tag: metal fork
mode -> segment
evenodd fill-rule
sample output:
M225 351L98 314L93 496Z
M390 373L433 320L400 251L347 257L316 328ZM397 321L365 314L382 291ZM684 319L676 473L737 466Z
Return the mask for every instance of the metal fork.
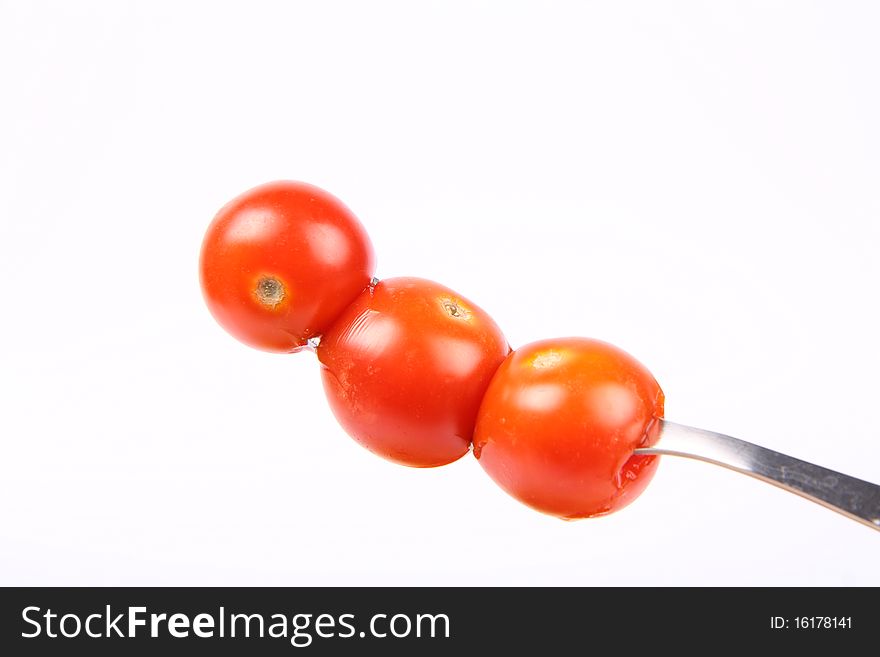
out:
M661 427L658 442L654 446L636 449L635 454L672 455L690 458L716 464L767 482L826 507L856 521L880 531L880 486L726 435L683 425L660 419Z

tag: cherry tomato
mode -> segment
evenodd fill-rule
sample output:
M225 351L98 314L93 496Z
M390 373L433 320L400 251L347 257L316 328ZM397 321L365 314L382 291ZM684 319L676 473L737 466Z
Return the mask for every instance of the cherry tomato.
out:
M236 198L221 209L207 230L202 247L200 265L201 284L205 300L213 316L229 333L250 346L273 352L294 352L303 348L309 338L322 333L369 284L374 268L373 250L366 232L351 211L332 195L314 186L299 182L279 181L256 187Z
M603 515L622 508L638 496L650 481L657 467L658 457L633 455L634 448L651 445L657 440L664 403L664 393L647 369L627 353L604 342L582 338L565 338L536 342L515 351L504 361L491 381L480 408L474 439L474 453L485 470L504 490L522 502L542 512L569 519Z
M457 460L469 450L478 408L489 381L510 350L507 341L495 322L475 304L440 284L417 278L396 278L382 281L361 294L322 337L316 352L322 365L322 378L328 401L339 422L356 441L375 453L397 463L420 467L438 466Z

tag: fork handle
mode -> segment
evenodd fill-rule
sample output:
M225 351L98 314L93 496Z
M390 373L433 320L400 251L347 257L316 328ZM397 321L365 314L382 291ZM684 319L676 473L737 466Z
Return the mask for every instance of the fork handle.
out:
M880 532L880 486L726 435L662 420L658 442L651 447L637 449L634 453L680 456L713 463L764 481L796 494L868 526Z

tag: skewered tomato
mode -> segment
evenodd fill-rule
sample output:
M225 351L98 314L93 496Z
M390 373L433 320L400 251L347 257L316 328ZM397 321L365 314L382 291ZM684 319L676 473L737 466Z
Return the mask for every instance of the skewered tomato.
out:
M537 510L568 519L603 515L624 507L642 492L655 472L658 460L655 456L633 455L635 448L652 445L658 437L660 419L663 415L664 395L649 371L629 354L604 342L583 338L565 338L537 342L518 349L505 360L490 383L479 412L474 441L474 452L485 471L508 493Z
M452 462L466 453L471 442L477 411L490 379L509 351L508 343L498 326L482 309L455 292L437 283L417 278L395 278L382 281L361 294L322 337L316 353L320 359L325 392L337 419L352 437L368 449L392 461L416 467L436 466Z
M242 194L221 209L209 227L202 245L200 271L203 294L213 316L229 333L250 346L273 352L293 352L302 349L310 337L321 334L368 285L373 273L374 259L371 243L361 224L348 208L330 194L314 186L298 182L281 181L262 185Z

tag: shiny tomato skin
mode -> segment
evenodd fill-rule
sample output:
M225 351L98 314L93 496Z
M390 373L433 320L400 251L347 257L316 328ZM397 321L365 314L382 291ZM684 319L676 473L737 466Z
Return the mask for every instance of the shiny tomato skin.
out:
M233 200L220 210L209 227L203 240L200 262L200 277L203 294L212 315L229 333L250 346L272 352L294 352L302 349L310 338L323 332L369 284L374 268L373 249L365 230L353 213L335 197L320 188L302 182L277 181L251 189Z
M566 519L573 519L603 515L625 507L643 491L656 471L659 457L632 455L635 448L652 445L657 439L664 408L664 394L650 372L629 354L605 342L583 338L561 338L532 343L513 352L498 369L487 390L479 412L474 439L474 453L484 470L509 494L537 510Z
M484 310L452 290L428 280L406 277L383 280L360 295L322 337L317 349L325 392L332 410L344 429L363 446L390 461L416 467L434 467L455 461L469 450L479 404L494 372L509 352L509 345L499 328Z

